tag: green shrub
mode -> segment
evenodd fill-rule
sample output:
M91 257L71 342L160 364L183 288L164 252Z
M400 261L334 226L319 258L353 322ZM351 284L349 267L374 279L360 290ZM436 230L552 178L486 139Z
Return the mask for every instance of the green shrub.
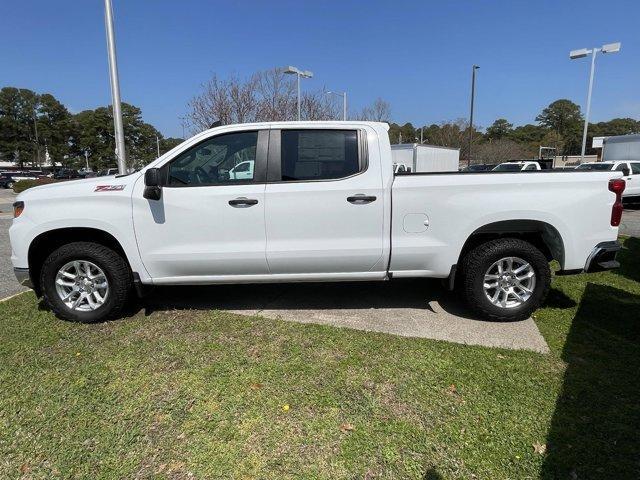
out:
M31 179L16 181L14 184L13 189L15 193L20 193L29 188L56 182L56 180L49 178L42 178L38 179L30 180Z

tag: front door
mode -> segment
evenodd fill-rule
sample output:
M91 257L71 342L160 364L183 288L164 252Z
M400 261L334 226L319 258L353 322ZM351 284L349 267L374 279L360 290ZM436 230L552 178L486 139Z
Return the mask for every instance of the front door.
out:
M144 199L139 187L133 197L133 218L140 254L145 267L155 282L204 282L239 276L264 275L269 273L265 256L265 177L268 130L224 133L207 139L180 154L162 167L165 184L162 189L161 199L157 201ZM242 175L234 174L234 167L251 164L250 172L244 171Z
M267 258L271 274L299 274L368 273L384 272L383 241L384 194L379 159L369 162L365 142L367 133L363 130L303 129L293 130L272 130L269 148L268 181L266 195Z

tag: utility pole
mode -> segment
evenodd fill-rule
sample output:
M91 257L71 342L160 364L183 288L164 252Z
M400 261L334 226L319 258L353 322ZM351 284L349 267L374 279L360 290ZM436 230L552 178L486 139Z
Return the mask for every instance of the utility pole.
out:
M88 171L90 170L89 166L88 157L89 155L87 150L84 151L84 152L86 164L86 171Z
M118 71L117 64L115 38L113 22L113 10L111 0L105 0L105 24L109 63L110 81L112 100L112 105L116 145L115 153L117 160L118 170L120 174L125 174L127 169L126 162L126 156L123 124Z
M160 156L160 144L158 135L156 135L157 152L158 159Z
M469 134L469 142L468 161L468 165L472 164L471 163L472 152L473 132L473 124L474 106L475 90L475 86L476 70L480 68L479 66L473 64L472 69L472 75L471 98L470 111Z

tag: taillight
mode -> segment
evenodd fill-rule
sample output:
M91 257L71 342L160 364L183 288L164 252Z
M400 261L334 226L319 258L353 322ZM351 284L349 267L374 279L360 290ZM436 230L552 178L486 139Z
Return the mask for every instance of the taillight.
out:
M619 179L610 179L608 187L610 191L616 194L616 199L613 205L611 215L611 226L619 226L622 217L623 209L622 198L622 194L624 190L626 185L624 180L617 178Z
M13 204L14 212L14 218L16 218L20 216L24 209L24 202L22 201L18 201Z

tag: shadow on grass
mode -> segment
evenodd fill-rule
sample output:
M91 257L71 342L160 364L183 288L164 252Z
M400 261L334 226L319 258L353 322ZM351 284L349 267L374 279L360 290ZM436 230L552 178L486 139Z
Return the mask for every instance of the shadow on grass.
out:
M576 306L576 302L559 289L551 288L545 301L543 307L562 309L572 308Z
M630 237L623 240L623 249L618 255L617 259L620 261L621 265L619 269L615 270L617 274L638 282L640 282L640 239L635 237Z
M435 469L431 468L429 468L425 473L422 478L422 480L442 480L443 478Z
M585 290L562 353L562 358L567 364L562 391L556 405L547 441L548 453L541 474L542 479L570 478L583 479L603 478L614 479L640 478L640 296L607 286L589 283Z

